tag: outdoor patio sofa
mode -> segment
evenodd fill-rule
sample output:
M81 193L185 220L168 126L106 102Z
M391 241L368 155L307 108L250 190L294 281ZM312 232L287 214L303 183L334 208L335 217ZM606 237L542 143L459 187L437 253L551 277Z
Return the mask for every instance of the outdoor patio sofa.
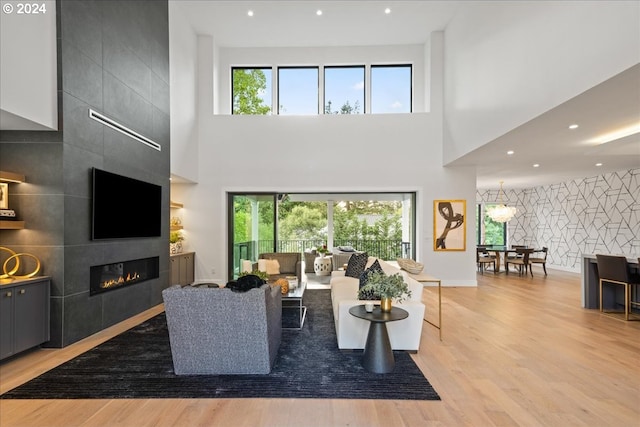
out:
M353 306L362 304L366 301L358 300L359 278L345 276L346 271L333 271L330 283L332 303L338 345L339 349L363 349L365 345L370 322L356 317L349 313L349 309ZM424 322L425 306L421 301L423 285L407 275L406 271L401 270L382 260L377 259L385 274L389 275L397 273L401 274L412 293L411 297L401 303L393 302L393 306L402 308L409 313L408 318L398 321L389 322L386 324L392 349L397 350L419 351L422 327ZM377 258L369 257L365 268L372 265ZM380 304L380 301L374 301L375 304Z
M302 280L302 258L301 253L277 252L279 253L261 253L259 256L259 260L263 259L268 260L277 260L279 264L279 269L280 273L269 275L268 279L271 283L279 278L285 278L288 276L296 276L299 284ZM260 260L254 264L254 269L259 269Z

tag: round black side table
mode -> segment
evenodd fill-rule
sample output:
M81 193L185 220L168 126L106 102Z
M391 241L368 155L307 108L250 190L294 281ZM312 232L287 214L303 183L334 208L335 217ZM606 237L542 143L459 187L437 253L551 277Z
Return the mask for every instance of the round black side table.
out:
M354 316L370 322L367 338L363 354L363 366L367 371L375 373L387 373L392 372L395 366L395 361L386 326L386 322L401 320L408 317L408 313L406 310L393 306L391 312L382 312L377 305L371 313L367 312L364 305L358 305L350 308L349 313Z

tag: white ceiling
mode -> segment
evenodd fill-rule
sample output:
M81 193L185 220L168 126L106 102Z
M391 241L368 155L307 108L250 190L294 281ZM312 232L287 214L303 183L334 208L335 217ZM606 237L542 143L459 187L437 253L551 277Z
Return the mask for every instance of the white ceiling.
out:
M476 150L454 161L451 165L477 165L477 189L497 188L503 179L505 188L528 188L562 182L577 178L591 177L604 173L636 168L640 168L640 133L603 144L595 141L600 137L621 129L640 123L640 64L623 72L513 130ZM570 130L568 124L579 124L578 129ZM515 154L507 155L508 150L513 150Z
M427 40L432 31L443 30L454 15L461 2L455 1L306 1L179 1L180 5L196 32L213 36L215 44L222 47L279 47L344 46L422 44ZM249 9L255 13L252 17L246 16ZM388 15L383 12L388 7L392 10ZM321 16L316 15L316 10L323 10Z
M640 65L637 65L474 151L452 162L450 166L477 165L477 187L481 189L498 188L501 180L506 188L527 188L597 175L604 173L640 167L640 134L599 145L589 141L599 136L640 121ZM432 31L443 30L459 9L465 7L465 1L180 1L181 8L197 33L211 35L219 47L283 47L423 44ZM573 130L567 129L567 123L578 123L580 128ZM318 8L324 12L320 17L315 14ZM391 8L391 13L384 14L385 7ZM254 16L247 16L247 10L253 10ZM510 156L505 153L509 150L516 152Z

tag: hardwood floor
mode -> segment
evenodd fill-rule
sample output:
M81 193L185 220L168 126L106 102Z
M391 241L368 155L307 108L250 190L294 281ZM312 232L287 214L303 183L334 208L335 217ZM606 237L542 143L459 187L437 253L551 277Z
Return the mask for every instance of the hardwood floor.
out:
M546 277L536 270L534 278L490 273L478 276L478 288L443 288L443 341L438 340L437 330L425 322L420 351L412 357L441 396L442 401L378 401L356 400L269 399L46 400L0 400L0 426L287 426L609 426L640 426L640 322L623 322L580 307L580 276L552 269ZM158 307L64 349L41 349L0 365L0 392L4 392L154 315L163 308ZM423 294L430 320L437 321L437 288L426 288Z

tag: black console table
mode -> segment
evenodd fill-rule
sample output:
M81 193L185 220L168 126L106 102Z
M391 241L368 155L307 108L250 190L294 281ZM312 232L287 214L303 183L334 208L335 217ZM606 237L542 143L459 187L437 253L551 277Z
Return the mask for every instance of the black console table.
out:
M379 306L376 306L372 312L367 312L364 305L358 305L350 308L349 313L354 316L369 321L370 323L369 329L363 355L363 366L367 371L375 373L387 373L392 372L395 366L395 361L386 326L386 322L401 320L408 317L408 311L393 306L391 312L382 312Z

